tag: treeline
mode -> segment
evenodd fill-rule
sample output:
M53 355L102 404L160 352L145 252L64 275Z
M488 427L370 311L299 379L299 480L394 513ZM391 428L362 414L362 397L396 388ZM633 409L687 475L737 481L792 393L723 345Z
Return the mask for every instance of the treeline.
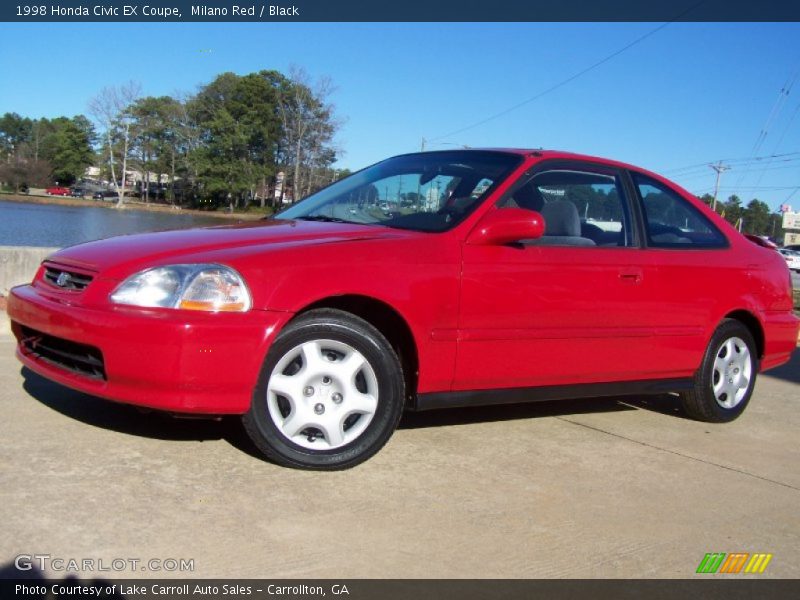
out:
M35 119L25 118L15 113L7 113L0 118L0 151L2 158L0 165L0 180L17 191L30 185L46 185L56 181L68 185L82 177L87 167L93 163L96 157L93 147L96 141L95 129L91 121L82 115L71 118L64 117Z
M145 200L196 206L267 206L303 197L343 175L331 169L339 154L333 142L340 123L329 100L334 87L325 77L314 81L301 69L292 68L288 76L273 70L241 75L225 72L190 96L142 97L138 83L104 89L89 102L89 116L67 118L31 120L9 112L0 119L0 148L6 159L0 169L0 180L16 189L53 183L70 185L81 179L88 166L99 168L98 179L116 183L119 204L133 191Z
M767 236L774 240L783 240L782 215L778 213L773 213L765 202L754 198L744 207L742 201L737 195L732 195L725 201L717 200L716 211L730 223L743 232L761 236ZM698 198L709 206L713 206L713 195L706 194Z

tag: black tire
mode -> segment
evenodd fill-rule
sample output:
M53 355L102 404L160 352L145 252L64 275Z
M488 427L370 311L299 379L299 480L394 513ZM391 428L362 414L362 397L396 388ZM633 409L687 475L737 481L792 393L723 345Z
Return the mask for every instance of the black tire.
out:
M700 421L713 422L730 422L740 416L747 406L751 398L759 368L759 362L755 342L748 328L739 321L732 319L725 319L715 331L708 345L702 362L694 378L694 389L681 394L682 407L689 416ZM730 376L731 383L736 382L744 392L740 400L731 400L728 396L729 392L723 391L719 394L715 394L714 385L720 378ZM750 374L745 381L739 379L739 364L729 366L730 371L721 371L716 361L732 362L735 357L740 362L749 363ZM729 340L734 350L730 357L725 347ZM727 408L724 403L735 403Z
M339 470L353 467L368 459L382 448L394 432L402 415L405 395L403 373L397 354L383 335L368 322L350 313L333 309L316 309L303 314L290 322L278 336L270 349L262 367L249 411L243 415L242 420L245 430L258 449L271 461L287 467L318 470ZM370 368L368 379L376 392L377 404L366 424L353 440L336 447L315 449L311 446L329 443L323 430L306 428L292 438L281 429L284 425L276 422L275 411L279 409L286 422L295 410L285 396L268 392L270 379L281 361L293 360L277 376L297 377L303 390L314 390L303 410L308 411L312 403L319 401L313 408L321 406L333 416L338 407L330 403L335 394L323 395L323 385L316 387L301 379L305 368L302 352L295 359L291 358L303 344L319 342L320 349L326 344L325 340L356 351ZM347 437L349 416L343 423L340 435ZM359 371L352 381L362 377L360 385L365 386L364 371ZM349 427L357 426L363 415L357 415ZM338 359L333 352L327 354L323 354L333 361ZM339 395L341 406L346 407L347 399Z

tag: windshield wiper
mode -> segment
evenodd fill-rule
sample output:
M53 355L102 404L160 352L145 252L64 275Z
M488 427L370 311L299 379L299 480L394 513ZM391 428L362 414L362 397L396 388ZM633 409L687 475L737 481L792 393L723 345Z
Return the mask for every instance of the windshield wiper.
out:
M348 223L355 223L355 222L336 217L323 215L305 215L307 216L296 217L296 220L315 221L325 222Z

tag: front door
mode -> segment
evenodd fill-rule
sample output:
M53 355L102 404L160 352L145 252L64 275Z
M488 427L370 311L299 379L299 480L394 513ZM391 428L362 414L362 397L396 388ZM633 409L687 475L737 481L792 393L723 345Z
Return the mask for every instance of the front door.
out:
M514 187L498 204L498 211L509 205L539 211L545 219L545 235L539 240L501 246L464 245L459 334L454 390L525 387L657 378L661 372L657 350L653 346L653 310L659 301L651 277L650 257L639 246L622 174L610 168L582 164L543 168L528 181Z

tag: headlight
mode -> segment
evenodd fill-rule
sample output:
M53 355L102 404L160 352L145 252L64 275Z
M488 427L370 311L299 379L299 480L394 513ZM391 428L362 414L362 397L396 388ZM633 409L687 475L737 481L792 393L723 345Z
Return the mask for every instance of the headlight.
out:
M147 307L157 307L218 312L245 312L251 308L251 300L249 292L241 276L229 267L213 264L183 264L148 269L130 276L112 292L110 299L113 303Z

